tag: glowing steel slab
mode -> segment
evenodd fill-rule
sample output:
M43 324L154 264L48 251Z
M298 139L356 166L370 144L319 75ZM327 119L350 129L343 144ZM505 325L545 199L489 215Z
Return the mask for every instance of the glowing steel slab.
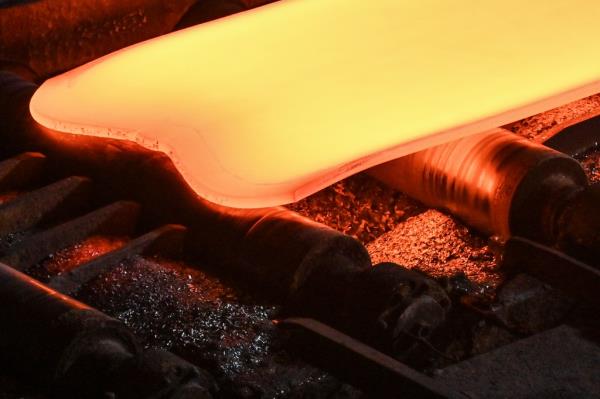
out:
M167 152L191 187L200 195L215 202L236 207L256 207L293 202L351 174L383 162L461 136L481 132L600 91L600 2L587 0L499 0L495 1L397 0L289 0L171 34L124 49L45 82L32 98L31 113L38 122L62 132L135 140L146 147Z

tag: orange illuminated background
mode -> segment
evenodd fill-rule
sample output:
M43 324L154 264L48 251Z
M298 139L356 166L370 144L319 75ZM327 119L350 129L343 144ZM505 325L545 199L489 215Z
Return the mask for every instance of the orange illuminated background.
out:
M456 1L438 0L288 0L156 38L109 55L45 82L31 99L31 113L39 123L63 132L133 140L148 148L166 152L189 184L198 194L214 202L237 207L257 207L293 202L353 173L400 156L462 136L483 131L600 91L600 2L588 0L460 0Z

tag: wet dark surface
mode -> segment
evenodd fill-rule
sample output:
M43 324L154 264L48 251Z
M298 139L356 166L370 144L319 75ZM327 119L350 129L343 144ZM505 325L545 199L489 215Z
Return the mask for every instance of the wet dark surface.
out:
M276 305L258 302L253 298L241 296L216 278L180 263L154 258L135 257L122 263L112 272L101 277L81 292L78 299L124 321L147 346L167 349L194 363L211 371L219 383L224 397L248 398L339 397L358 397L358 392L342 384L326 373L290 357L283 347L286 337L270 322L279 309Z

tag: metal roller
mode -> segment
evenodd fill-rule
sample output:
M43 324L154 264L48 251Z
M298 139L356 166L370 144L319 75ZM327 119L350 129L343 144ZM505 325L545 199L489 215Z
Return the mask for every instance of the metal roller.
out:
M600 238L596 232L600 229L600 223L595 215L600 213L597 189L589 185L585 172L577 161L569 156L540 144L531 142L508 131L500 128L492 131L464 138L409 155L371 169L371 174L385 183L398 189L430 206L447 210L478 230L505 238L512 236L521 236L567 249L578 246L580 251L597 251L600 246ZM585 229L580 225L583 218L587 219Z

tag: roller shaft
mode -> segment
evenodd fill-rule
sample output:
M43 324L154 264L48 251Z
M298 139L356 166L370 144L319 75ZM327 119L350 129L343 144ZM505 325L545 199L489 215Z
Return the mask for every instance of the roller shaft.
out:
M555 226L566 203L573 194L587 187L587 178L579 163L571 157L539 144L533 143L501 128L489 132L464 138L403 157L371 169L371 173L380 180L408 194L432 207L446 209L480 231L505 237L519 235L547 242L556 240Z

